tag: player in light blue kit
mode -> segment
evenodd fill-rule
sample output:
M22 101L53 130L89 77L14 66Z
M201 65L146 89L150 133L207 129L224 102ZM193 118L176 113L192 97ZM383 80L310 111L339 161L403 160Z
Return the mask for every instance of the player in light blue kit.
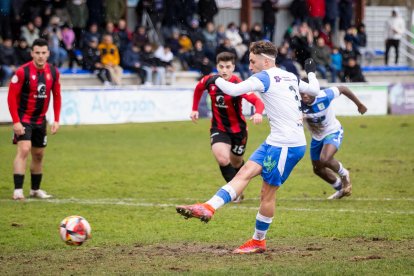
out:
M210 220L217 209L230 202L243 192L251 179L260 174L263 179L260 207L256 217L256 225L253 237L233 252L236 253L260 253L266 251L266 244L265 237L273 218L276 200L276 191L286 180L293 169L305 154L306 142L303 126L303 118L299 92L304 92L316 96L319 92L319 83L314 73L316 68L314 61L310 59L305 62L305 69L308 74L309 83L300 80L293 74L276 67L275 60L277 53L276 47L270 41L258 41L250 45L249 68L255 74L246 80L237 84L232 83L216 76L215 84L225 93L232 96L238 96L251 91L260 92L270 124L271 132L264 143L259 147L231 181L220 189L212 198L203 204L185 205L176 207L177 212L187 218L194 217L206 222Z
M304 115L305 124L311 133L312 137L310 152L314 173L330 184L336 191L327 199L339 199L345 196L350 196L352 192L352 186L348 170L344 168L341 162L337 161L334 157L340 146L343 138L343 130L340 122L336 119L334 111L331 105L333 99L343 94L356 104L359 112L363 114L368 110L360 101L351 90L343 86L326 88L320 91L316 97L301 93L302 101L302 111ZM339 178L335 175L338 174Z

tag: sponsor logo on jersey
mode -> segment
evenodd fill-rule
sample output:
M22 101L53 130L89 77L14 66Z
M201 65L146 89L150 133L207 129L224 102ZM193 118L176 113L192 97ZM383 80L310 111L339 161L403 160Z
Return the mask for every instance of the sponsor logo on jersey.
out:
M39 83L37 89L38 94L33 96L36 98L43 98L41 99L47 98L46 91L46 85L43 83Z
M220 95L216 96L216 101L215 106L219 108L228 108L228 107L225 103L224 97L223 95Z

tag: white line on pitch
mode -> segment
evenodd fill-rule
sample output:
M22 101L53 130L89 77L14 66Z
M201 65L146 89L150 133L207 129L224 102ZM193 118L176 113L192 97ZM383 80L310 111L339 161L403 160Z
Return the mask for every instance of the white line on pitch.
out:
M72 203L90 205L117 205L126 206L149 207L175 207L176 204L155 203L149 202L132 202L130 198L125 200L121 199L97 199L93 200L87 199L79 199L72 198L68 199L53 199L45 200L29 199L25 202L39 202L59 204L68 204ZM336 209L328 208L330 209L310 208L293 208L278 206L277 209L281 210L303 212L348 212L353 213L376 214L380 213L395 214L400 214L409 215L414 214L414 210L372 210L350 209ZM257 210L257 207L252 207L236 205L231 205L227 208L240 209Z

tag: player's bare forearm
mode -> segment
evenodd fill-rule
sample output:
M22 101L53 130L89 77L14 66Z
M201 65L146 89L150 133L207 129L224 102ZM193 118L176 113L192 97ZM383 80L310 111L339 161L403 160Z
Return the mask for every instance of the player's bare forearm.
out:
M367 109L367 108L357 97L348 87L343 86L339 86L338 89L340 92L340 93L344 95L352 101L353 101L358 108L359 113L362 114L366 113Z

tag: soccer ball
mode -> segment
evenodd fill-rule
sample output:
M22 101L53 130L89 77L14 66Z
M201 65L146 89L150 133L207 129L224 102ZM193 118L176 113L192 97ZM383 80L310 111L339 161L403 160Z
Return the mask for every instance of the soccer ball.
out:
M91 229L90 225L86 219L80 216L75 215L73 216L69 216L61 221L59 229L61 238L66 244L71 245L76 245L81 246L86 240L91 238Z

